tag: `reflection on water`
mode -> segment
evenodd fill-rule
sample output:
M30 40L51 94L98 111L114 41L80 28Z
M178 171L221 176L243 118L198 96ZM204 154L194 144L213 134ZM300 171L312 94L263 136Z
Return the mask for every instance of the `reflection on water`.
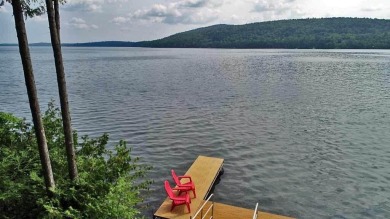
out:
M134 154L143 157L143 161L152 164L154 168L150 175L154 180L151 197L146 202L153 208L146 214L151 215L164 198L163 181L170 178L169 172L173 167L179 173L184 173L199 154L225 158L225 173L214 192L216 201L252 209L257 201L261 210L302 218L390 218L390 212L390 132L390 52L377 50L238 50L109 48L64 48L65 66L74 127L82 133L97 136L109 131L111 138L110 146L120 139L125 139L133 148ZM0 111L13 112L17 115L29 117L29 109L17 47L0 47ZM44 106L52 98L58 99L52 55L49 47L33 47L32 54L40 101Z

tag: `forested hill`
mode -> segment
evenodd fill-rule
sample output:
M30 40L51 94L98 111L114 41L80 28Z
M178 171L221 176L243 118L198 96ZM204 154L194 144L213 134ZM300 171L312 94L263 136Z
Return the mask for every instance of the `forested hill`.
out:
M390 19L348 18L313 18L311 19L285 20L264 22L241 25L231 25L221 24L192 30L172 35L158 40L137 42L111 41L79 43L64 43L63 46L78 47L149 47L172 48L294 48L309 49L313 48L322 49L390 49ZM31 46L49 46L52 44L46 43L36 43ZM12 46L18 44L0 44L0 46Z
M390 49L390 20L361 18L322 18L320 19L308 19L286 20L264 22L241 25L216 25L180 33L158 40L137 43L132 46L175 48L303 48L316 48L331 49L335 48L346 49Z

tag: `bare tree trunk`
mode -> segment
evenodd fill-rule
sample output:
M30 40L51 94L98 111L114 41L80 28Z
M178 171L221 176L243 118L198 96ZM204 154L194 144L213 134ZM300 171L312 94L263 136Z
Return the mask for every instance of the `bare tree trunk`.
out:
M20 0L13 0L12 3L14 17L19 46L19 50L23 66L25 81L33 120L35 132L37 140L40 158L44 176L46 188L49 194L51 193L50 190L55 188L55 183L52 170L44 129L40 113L40 109L37 94L32 66L28 44L22 8Z
M59 5L59 0L53 0L54 2L55 19L56 27L57 31L57 35L59 43L61 43L60 34L61 36L60 31L60 22Z
M51 42L53 50L55 62L57 77L57 81L58 85L62 117L64 130L65 140L65 144L67 156L68 166L69 175L71 180L75 180L78 176L75 152L73 144L73 137L71 125L71 119L69 109L68 98L67 93L65 76L62 55L60 40L59 35L59 27L56 26L55 13L53 8L53 4L52 0L46 0L47 11L51 38ZM57 22L59 23L59 13ZM55 1L58 5L58 0L54 0Z

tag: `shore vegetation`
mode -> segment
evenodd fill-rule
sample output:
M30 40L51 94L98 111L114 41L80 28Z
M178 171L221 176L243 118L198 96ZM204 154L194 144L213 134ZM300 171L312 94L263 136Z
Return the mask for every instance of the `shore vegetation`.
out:
M37 144L33 126L29 123L8 113L0 112L0 218L136 218L141 217L142 202L144 195L152 182L145 178L150 166L140 163L140 158L131 156L131 148L127 146L125 141L120 141L112 150L107 147L109 137L106 133L96 139L85 136L78 138L77 131L73 131L74 142L79 173L77 180L69 181L69 175L61 116L59 109L55 107L53 103L49 103L48 110L42 115L53 172L56 182L56 187L52 192L51 197L47 195L39 154L37 150Z

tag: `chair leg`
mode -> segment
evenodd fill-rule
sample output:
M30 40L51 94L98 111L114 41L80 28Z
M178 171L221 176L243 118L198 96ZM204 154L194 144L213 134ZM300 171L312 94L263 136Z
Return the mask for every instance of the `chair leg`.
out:
M189 203L186 203L188 211L189 211L190 214L191 210L190 212L190 207Z
M196 198L196 194L195 190L196 189L192 190L194 195L194 198Z
M172 203L170 212L171 211L173 210L175 206L173 202Z

